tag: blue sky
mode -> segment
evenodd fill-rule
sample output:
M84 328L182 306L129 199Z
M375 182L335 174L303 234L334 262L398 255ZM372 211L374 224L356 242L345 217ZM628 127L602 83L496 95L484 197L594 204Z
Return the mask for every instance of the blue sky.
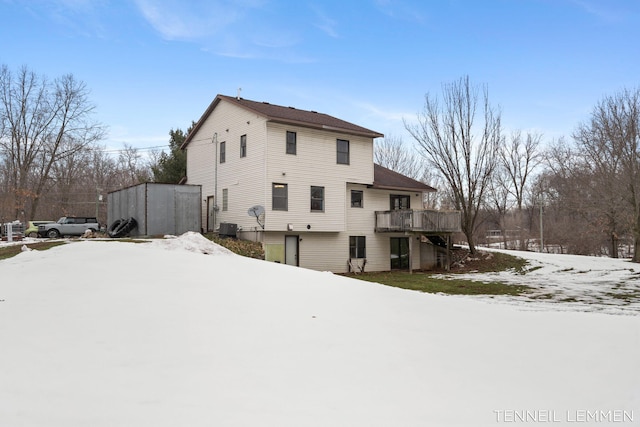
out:
M167 145L169 129L185 128L198 119L217 93L235 96L239 87L244 98L323 112L411 142L402 120L412 121L423 107L425 93L440 94L442 84L468 75L473 83L487 85L491 103L501 108L504 129L541 132L546 141L570 135L577 124L588 119L591 110L603 96L640 85L640 0L277 0L142 0L122 1L100 0L0 0L0 62L15 70L24 65L51 78L70 73L87 84L97 109L96 118L110 128L106 146L121 149L124 143L140 148Z

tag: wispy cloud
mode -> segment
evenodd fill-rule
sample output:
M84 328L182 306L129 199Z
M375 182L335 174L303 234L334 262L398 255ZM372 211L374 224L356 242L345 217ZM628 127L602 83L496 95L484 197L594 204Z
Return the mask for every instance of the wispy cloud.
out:
M194 2L187 2L179 0L134 0L137 6L145 20L164 38L168 40L191 40L209 36L219 33L242 18L252 5L245 2L204 1Z
M324 33L333 38L339 38L339 34L337 28L338 22L330 17L317 5L312 5L311 8L315 15L315 22L313 25L324 32Z
M201 45L203 51L222 56L243 59L273 59L288 62L309 62L310 58L298 56L293 49L301 43L301 38L295 31L274 21L269 7L274 6L263 0L212 0L208 1L158 0L134 0L143 17L156 32L165 40L177 40L193 42Z
M410 116L415 116L415 112L410 113L390 110L386 110L375 105L365 102L355 101L354 104L357 107L363 110L368 112L368 114L377 118L388 121L397 121L402 122L403 118Z
M427 19L424 13L415 6L404 1L380 0L374 0L374 4L379 11L392 18L404 21L419 23L424 23ZM422 2L417 4L423 4Z
M586 0L570 0L570 2L577 6L587 13L607 23L614 23L623 21L635 15L626 10L622 10L615 2L609 1L606 2ZM635 16L637 19L637 14Z
M107 0L57 0L49 1L37 0L24 5L31 14L40 18L50 20L59 26L68 28L75 33L85 37L97 37L102 38L106 37L107 30L102 19L102 13L107 6Z

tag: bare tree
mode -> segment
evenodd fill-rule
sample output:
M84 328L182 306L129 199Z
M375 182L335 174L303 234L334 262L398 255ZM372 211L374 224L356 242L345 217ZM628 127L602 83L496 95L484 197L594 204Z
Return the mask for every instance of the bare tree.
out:
M501 233L502 241L504 248L509 248L508 241L507 216L512 207L512 200L510 197L510 190L509 179L505 168L499 165L495 169L493 178L490 183L488 188L486 202L486 208L491 218L498 226Z
M542 160L542 156L539 148L542 138L542 134L528 132L524 139L520 131L514 131L510 136L509 143L503 145L499 153L502 164L508 176L510 183L511 193L514 197L518 210L522 210L525 191L532 173L540 164Z
M476 253L474 233L478 218L478 214L497 163L497 153L501 140L500 113L490 106L487 87L483 86L479 105L479 88L472 85L467 76L443 86L443 101L427 93L423 112L418 114L417 124L410 124L405 121L405 127L422 148L422 154L430 166L438 170L448 184L456 208L462 211L462 228L472 253ZM476 113L482 114L481 123L476 124Z
M123 149L120 152L116 163L120 178L118 184L121 187L125 187L145 182L150 182L152 179L152 174L150 165L139 153L137 149L127 144L125 144Z
M438 191L425 193L423 203L425 209L441 209L450 210L454 209L450 193L447 189L442 177L439 174L439 172L429 167L425 164L423 167L423 172L417 180L426 184L436 189Z
M33 220L38 208L39 199L45 190L55 163L89 146L103 137L105 130L101 125L91 119L95 107L88 101L88 91L84 83L76 80L72 75L65 75L51 82L24 67L14 75L4 64L0 69L0 147L4 152L3 160L5 165L9 190L14 212L16 218L29 207L24 216Z
M543 173L546 190L545 216L550 217L545 228L546 241L561 245L570 253L590 255L608 255L617 258L619 245L629 234L631 227L631 215L619 187L618 177L610 168L616 161L602 152L598 155L599 159L591 159L587 149L578 143L571 145L561 140L551 145L547 153L548 170ZM607 165L598 165L599 161Z
M409 177L416 179L420 179L424 169L424 165L421 158L417 154L415 150L411 147L406 147L402 137L392 135L388 135L383 138L375 140L374 149L374 160L377 164Z
M586 183L591 186L593 199L600 201L600 210L607 217L606 221L610 235L613 255L617 255L617 230L620 220L627 214L630 219L634 245L633 262L640 262L640 89L624 90L615 95L606 97L596 105L588 123L581 124L573 135L585 161L583 163L585 168L590 174L591 180ZM623 210L619 209L622 204Z
M435 209L440 208L445 205L448 194L446 191L440 191L442 188L442 180L437 171L429 167L421 156L417 152L414 147L407 147L402 138L394 135L388 135L381 139L375 140L374 151L374 159L375 163L399 173L424 183L438 190L437 192L425 193L423 203L424 208Z
M526 228L524 223L523 204L526 190L533 171L540 165L542 158L539 148L542 137L540 134L530 132L523 138L521 131L514 131L510 136L508 143L503 144L499 152L501 168L505 173L508 180L503 182L515 200L516 214L516 222L519 229L519 245L521 250L526 250Z

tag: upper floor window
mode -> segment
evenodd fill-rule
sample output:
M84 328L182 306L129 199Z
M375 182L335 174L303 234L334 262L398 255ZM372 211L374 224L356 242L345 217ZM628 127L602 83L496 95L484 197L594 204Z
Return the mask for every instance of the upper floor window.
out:
M347 140L337 139L337 164L349 164L349 141Z
M324 187L315 186L311 186L311 199L310 201L311 211L320 212L324 212Z
M247 138L246 134L240 137L240 157L246 157L247 153Z
M225 163L226 159L226 142L221 142L220 145L220 163Z
M222 192L222 198L223 196L222 205L222 209L223 211L227 211L228 209L228 189L223 189Z
M410 209L410 196L406 195L390 195L390 210L406 210Z
M272 183L272 210L277 210L288 211L288 185L280 183Z
M363 191L357 190L351 190L351 207L363 208Z
M295 155L296 154L297 136L296 132L287 131L286 134L286 154L291 154Z

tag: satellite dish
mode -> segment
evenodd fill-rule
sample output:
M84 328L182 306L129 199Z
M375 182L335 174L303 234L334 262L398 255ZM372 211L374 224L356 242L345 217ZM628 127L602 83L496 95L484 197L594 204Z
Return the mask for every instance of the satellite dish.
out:
M263 214L265 210L263 206L259 205L258 205L251 207L248 211L248 215L251 216L258 218L261 214Z
M264 228L264 224L260 221L260 217L265 211L264 207L260 205L257 205L252 207L248 210L248 214L249 216L253 216L255 217L257 222L263 230Z

